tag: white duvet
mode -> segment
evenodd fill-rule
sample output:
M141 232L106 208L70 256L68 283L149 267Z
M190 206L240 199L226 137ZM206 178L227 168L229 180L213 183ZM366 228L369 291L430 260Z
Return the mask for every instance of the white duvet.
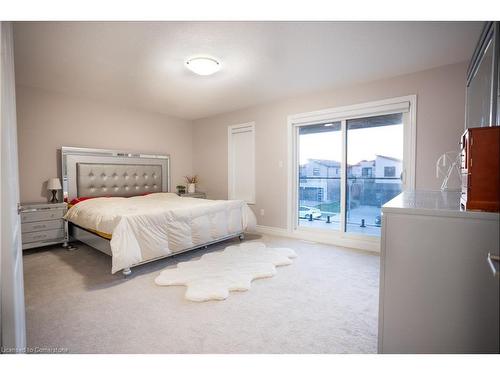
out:
M254 229L256 222L255 216L245 202L237 200L210 200L180 197L172 193L157 193L144 196L125 198L96 198L83 201L70 208L64 218L81 227L113 235L110 241L112 253L112 273L144 261L167 255L247 230Z

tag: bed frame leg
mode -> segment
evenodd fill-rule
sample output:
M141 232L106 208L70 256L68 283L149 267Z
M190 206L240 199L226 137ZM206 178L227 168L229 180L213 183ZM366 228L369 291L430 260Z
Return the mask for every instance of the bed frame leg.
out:
M238 237L240 241L243 241L245 237L244 233L241 233Z
M131 275L132 272L130 268L125 268L122 270L122 274L126 277L130 275Z
M72 245L72 244L68 242L64 242L62 245L63 248L69 251L76 250L76 247Z

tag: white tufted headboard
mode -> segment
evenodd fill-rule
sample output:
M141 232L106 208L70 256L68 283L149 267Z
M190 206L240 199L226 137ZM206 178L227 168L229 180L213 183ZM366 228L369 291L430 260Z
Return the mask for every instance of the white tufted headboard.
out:
M63 193L64 199L68 202L77 197L120 196L125 197L154 192L168 192L170 188L170 168L168 155L157 155L109 150L62 147L61 152Z
M82 197L109 196L131 196L154 192L162 192L161 183L162 171L160 165L133 165L82 163L77 163L77 196Z

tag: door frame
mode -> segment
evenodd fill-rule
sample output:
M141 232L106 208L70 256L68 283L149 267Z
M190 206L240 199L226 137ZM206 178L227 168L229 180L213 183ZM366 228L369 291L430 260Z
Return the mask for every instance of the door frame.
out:
M23 268L21 241L21 224L18 210L19 198L19 181L16 108L15 94L14 49L13 26L11 22L1 21L0 26L0 98L2 110L0 118L0 178L0 203L2 215L0 225L0 278L0 343L1 351L5 353L26 353L26 331L24 293Z
M346 120L353 118L368 117L399 112L403 112L404 133L403 140L403 190L414 190L416 182L415 176L416 148L416 129L417 95L412 95L403 96L345 106L331 108L315 111L300 113L288 116L287 123L288 160L287 209L287 231L295 237L329 243L371 251L380 251L380 237L362 235L335 230L327 231L315 228L300 228L297 224L298 189L299 155L297 148L299 127L325 121L342 121L342 162L344 167L347 151L345 146L346 128ZM341 185L345 185L347 171L343 167ZM342 224L345 220L344 216L345 204L341 203ZM345 201L345 187L341 192L341 200Z

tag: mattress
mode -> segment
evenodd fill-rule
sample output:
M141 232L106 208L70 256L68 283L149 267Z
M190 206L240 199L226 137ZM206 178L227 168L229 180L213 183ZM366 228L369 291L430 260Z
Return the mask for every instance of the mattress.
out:
M256 218L245 202L238 200L211 200L181 197L171 193L156 193L143 196L126 198L114 197L89 199L72 206L65 215L65 219L74 224L110 239L112 255L112 273L144 261L172 254L251 229L255 226Z

